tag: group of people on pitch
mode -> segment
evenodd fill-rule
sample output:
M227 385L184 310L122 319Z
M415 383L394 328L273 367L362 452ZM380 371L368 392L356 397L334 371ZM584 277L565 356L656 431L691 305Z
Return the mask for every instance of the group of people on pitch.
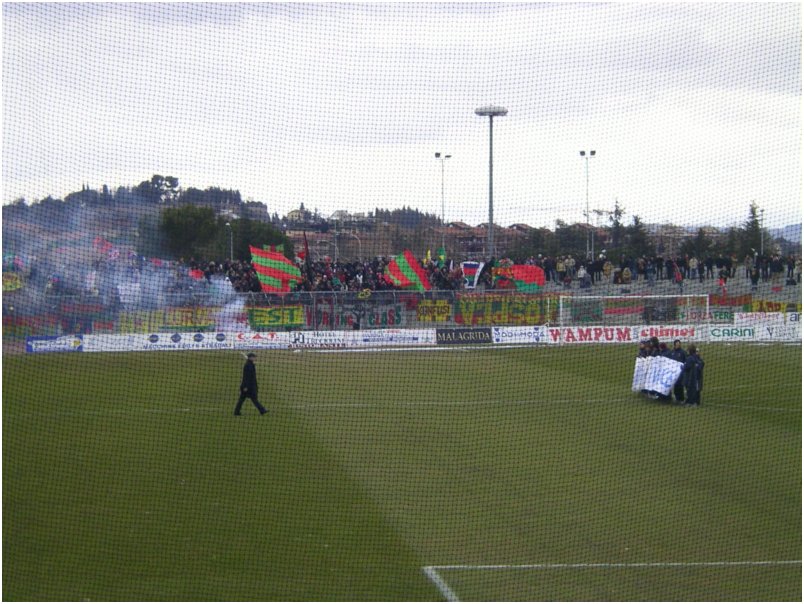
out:
M669 401L674 399L679 403L689 407L698 407L701 403L701 393L703 386L703 378L704 362L698 353L697 347L693 344L689 344L685 352L679 339L675 340L672 348L668 348L666 344L660 342L656 336L639 343L638 357L646 357L663 356L679 362L683 364L682 371L674 385L672 396L650 391L642 391L654 399Z

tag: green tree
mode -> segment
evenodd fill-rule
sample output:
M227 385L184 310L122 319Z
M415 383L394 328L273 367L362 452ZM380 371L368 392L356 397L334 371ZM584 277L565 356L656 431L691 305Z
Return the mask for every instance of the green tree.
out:
M167 239L166 234L160 229L160 217L155 214L146 214L140 218L137 230L134 235L135 247L139 256L163 258L171 253L167 243Z
M292 259L294 255L294 247L292 242L286 235L269 223L260 222L246 219L228 221L231 226L235 260L248 260L251 256L249 246L260 248L267 245L283 245L285 256ZM224 257L228 258L228 243L229 231L225 219L219 218L218 223L219 234L218 241L225 240L226 244Z
M768 247L772 240L769 233L763 230L759 217L759 209L756 203L752 201L749 207L749 213L746 220L738 231L736 245L731 251L737 253L739 258L743 258L747 255L753 255L761 252L764 242L765 252L768 252Z
M525 237L517 241L517 243L504 253L513 259L525 260L529 257L540 254L547 255L555 255L558 251L555 234L547 228L532 228Z
M162 211L160 219L160 231L164 234L169 251L177 258L203 257L209 250L210 243L214 242L218 227L214 211L209 208L186 205L176 208L167 208Z
M680 254L697 258L700 260L705 259L712 252L714 244L713 240L707 236L705 229L702 227L698 229L695 237L684 240L680 247Z
M611 224L610 230L611 252L618 249L625 244L626 234L626 228L623 223L622 219L625 213L625 209L620 205L618 200L615 200L615 209L609 217L609 220Z
M581 224L569 224L557 219L554 235L554 249L549 250L553 255L558 254L564 255L569 254L576 256L585 256L588 237L588 230L586 226Z
M627 241L625 248L625 253L635 258L643 256L651 256L655 255L655 248L645 226L641 221L639 216L634 215L632 224L625 227L625 233Z

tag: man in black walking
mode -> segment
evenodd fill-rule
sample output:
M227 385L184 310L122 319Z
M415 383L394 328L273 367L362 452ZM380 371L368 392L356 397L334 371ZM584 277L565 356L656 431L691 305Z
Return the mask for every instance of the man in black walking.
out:
M252 399L251 400L262 416L268 411L261 405L258 399L258 390L255 361L256 357L256 353L248 353L247 360L243 368L243 373L240 388L240 396L235 407L234 412L234 416L240 416L242 406L246 398Z

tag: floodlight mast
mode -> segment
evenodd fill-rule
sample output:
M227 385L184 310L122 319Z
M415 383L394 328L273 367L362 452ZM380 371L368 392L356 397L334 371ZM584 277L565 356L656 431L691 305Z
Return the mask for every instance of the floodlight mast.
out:
M491 259L496 255L494 248L493 217L493 118L496 116L501 117L507 115L508 109L498 106L485 106L475 110L476 115L489 117L489 209L487 253Z

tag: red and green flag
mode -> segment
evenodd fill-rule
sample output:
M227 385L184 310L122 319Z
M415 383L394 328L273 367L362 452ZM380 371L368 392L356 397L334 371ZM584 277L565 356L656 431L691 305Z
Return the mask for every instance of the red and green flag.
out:
M385 270L385 274L390 280L395 285L402 288L414 288L420 291L427 291L432 288L426 273L418 261L410 250L404 250L403 253L391 260Z
M515 265L510 266L510 278L514 283L517 290L521 292L531 293L540 291L545 283L545 274L541 267L534 265Z
M289 292L291 288L291 283L302 281L300 269L281 253L268 251L249 246L252 258L252 262L258 277L263 292L275 293L280 292Z

